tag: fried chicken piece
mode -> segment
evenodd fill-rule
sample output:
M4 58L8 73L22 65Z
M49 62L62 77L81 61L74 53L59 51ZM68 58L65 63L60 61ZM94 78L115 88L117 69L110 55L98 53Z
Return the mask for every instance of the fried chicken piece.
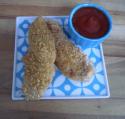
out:
M24 79L23 90L25 97L26 100L39 100L40 98L43 94L45 90L46 89L47 89L52 80L54 73L55 69L54 68L54 64L56 56L56 53L54 39L52 33L49 31L45 21L41 18L37 18L33 23L30 28L29 33L29 46L28 53L23 57L23 61L25 65L25 70Z
M52 78L54 74L54 66L50 65L46 65L46 66L37 60L33 52L31 51L29 51L27 55L23 57L23 61L25 64L25 72L24 79L25 79L24 81L23 90L25 94L27 100L38 100L47 88L50 83Z
M38 19L34 21L30 27L29 32L29 44L31 48L34 53L34 54L40 62L47 63L47 62L49 63L53 63L55 60L56 53L55 46L54 38L51 32L48 28L46 23L42 17L38 17L40 18L36 18Z
M94 72L93 68L92 63L88 62L87 61L86 55L81 52L79 48L75 47L75 45L69 41L65 34L63 33L62 29L59 25L59 24L53 21L47 21L48 28L50 29L53 34L55 38L55 42L57 54L56 55L56 59L55 63L57 67L61 70L63 74L72 79L76 80L80 80L82 81L86 79L90 79L92 76Z

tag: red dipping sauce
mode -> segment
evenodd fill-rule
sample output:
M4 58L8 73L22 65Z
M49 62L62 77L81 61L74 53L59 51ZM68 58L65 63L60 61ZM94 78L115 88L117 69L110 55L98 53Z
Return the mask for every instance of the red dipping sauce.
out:
M95 8L91 7L84 7L86 8L81 8L74 14L73 19L73 25L76 31L81 35L85 37L87 37L92 39L97 38L99 38L106 34L109 28L109 23L107 18L102 11L99 10Z

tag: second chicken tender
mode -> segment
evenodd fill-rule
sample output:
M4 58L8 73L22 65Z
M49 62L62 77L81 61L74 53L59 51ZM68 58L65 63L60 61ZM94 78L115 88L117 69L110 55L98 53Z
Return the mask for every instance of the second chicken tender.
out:
M51 21L47 21L48 26L49 28L53 34L55 38L56 51L57 51L56 59L55 63L56 65L63 73L65 75L72 79L76 80L80 80L82 81L86 79L90 79L92 76L94 72L93 67L91 63L87 61L86 56L86 55L81 52L79 48L75 47L75 45L70 41L69 40L63 32L62 28L60 26L57 22Z

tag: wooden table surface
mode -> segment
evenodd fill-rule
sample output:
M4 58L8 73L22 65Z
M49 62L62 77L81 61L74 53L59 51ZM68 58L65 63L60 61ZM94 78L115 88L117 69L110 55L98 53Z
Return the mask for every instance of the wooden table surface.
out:
M43 118L47 119L50 118L55 119L53 118L68 119L83 119L83 117L86 119L94 119L99 118L103 119L108 118L108 119L125 118L125 0L66 0L34 0L0 0L0 119L5 119L3 118L12 119L34 119L38 118L39 119ZM15 32L15 20L16 16L26 15L30 16L37 15L69 15L71 9L78 3L86 3L84 2L94 3L98 3L106 8L111 14L113 18L113 29L111 34L107 41L103 42L104 52L110 87L111 95L110 99L87 100L44 100L35 102L15 101L15 102L11 100L11 91L12 79L13 65Z

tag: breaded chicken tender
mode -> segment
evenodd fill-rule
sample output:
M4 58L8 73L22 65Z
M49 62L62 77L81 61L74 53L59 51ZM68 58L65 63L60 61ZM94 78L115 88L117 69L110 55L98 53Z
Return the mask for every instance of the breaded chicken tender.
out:
M48 28L46 23L42 17L39 17L35 22L34 21L30 27L29 32L29 44L31 48L34 53L34 54L40 62L45 63L53 63L55 60L56 53L55 50L55 43L54 38L51 32Z
M28 53L23 57L23 61L25 65L25 70L24 79L23 90L25 97L26 100L39 100L41 96L43 96L44 91L46 90L51 82L55 71L54 66L55 59L56 57L55 42L52 34L49 30L47 26L45 21L41 18L37 18L32 24L29 30L29 46Z
M79 48L75 47L75 45L69 41L69 40L63 32L61 27L60 27L58 23L51 21L47 21L47 24L49 28L53 34L55 38L55 42L57 54L56 55L56 59L55 63L57 67L61 70L63 74L72 79L76 80L80 80L82 81L86 79L90 79L92 76L94 72L93 68L92 63L88 62L85 54L82 53Z
M23 60L25 64L25 72L24 79L25 79L24 81L23 90L25 94L27 100L35 100L39 99L44 92L46 88L47 88L51 81L54 73L54 66L50 65L46 65L46 66L43 64L39 62L38 61L35 56L33 52L31 51L29 51L27 55L23 58Z

